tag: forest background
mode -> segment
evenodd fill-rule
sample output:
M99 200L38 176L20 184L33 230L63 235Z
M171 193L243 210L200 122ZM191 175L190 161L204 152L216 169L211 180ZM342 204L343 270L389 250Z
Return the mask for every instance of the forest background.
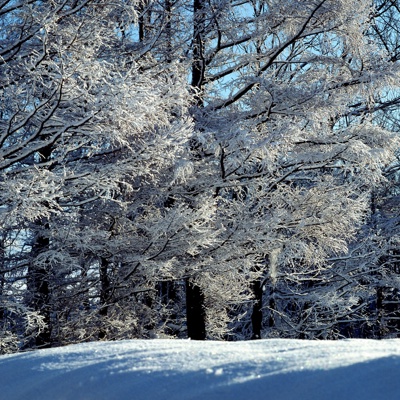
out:
M399 141L400 11L398 0L158 0L4 0L0 5L0 349L2 353L88 341L164 337L236 340L277 337L317 339L397 337L400 331Z

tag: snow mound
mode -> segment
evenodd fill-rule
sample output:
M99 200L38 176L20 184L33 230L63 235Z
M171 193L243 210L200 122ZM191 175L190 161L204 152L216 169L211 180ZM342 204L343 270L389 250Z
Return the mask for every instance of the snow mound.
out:
M251 399L296 400L300 399L331 400L396 400L400 399L400 339L377 341L369 340L310 341L275 339L246 342L218 342L212 341L198 342L186 340L137 340L114 342L96 342L0 357L0 400L192 400Z

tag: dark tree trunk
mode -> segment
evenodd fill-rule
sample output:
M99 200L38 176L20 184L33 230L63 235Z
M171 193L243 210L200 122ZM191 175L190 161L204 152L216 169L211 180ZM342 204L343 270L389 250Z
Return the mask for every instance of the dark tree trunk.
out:
M5 266L4 253L4 241L2 237L0 244L0 266L1 270L5 271L6 270ZM1 272L0 277L0 298L3 299L3 295L5 282L5 274ZM4 318L5 314L5 309L0 303L0 326L3 326L2 322Z
M257 279L259 280L254 281L252 285L252 289L254 296L254 302L251 319L252 323L252 339L260 339L261 337L262 326L263 316L262 310L263 302L263 285L261 279Z
M199 286L193 283L188 279L186 281L186 307L187 325L187 329L188 337L193 340L205 340L206 338L205 314L204 305L204 296Z
M30 294L29 305L34 310L39 312L43 316L46 326L36 337L34 346L42 348L51 346L51 313L50 298L49 277L50 271L46 261L41 261L40 265L37 265L33 259L28 268L27 275L27 289ZM36 257L48 249L50 243L49 238L44 236L43 233L39 233L32 248L33 257ZM36 224L40 227L42 224L42 229L49 229L48 223L41 222Z
M383 320L384 314L383 304L384 298L384 294L382 286L377 288L376 301L377 325L377 333L378 339L382 339L384 335L385 328Z
M173 47L172 43L173 39L172 22L171 23L172 11L172 1L170 0L165 0L164 6L165 8L166 22L165 26L166 40L166 59L167 63L171 63L174 57L173 51Z
M150 2L146 1L140 6L139 11L138 27L139 29L139 41L142 42L145 40L148 35L151 24L151 12L149 8L149 3Z
M1 274L0 277L0 299L3 299L4 284L5 280L4 278L4 274ZM4 326L3 322L5 315L5 308L0 304L0 326Z
M205 19L204 0L193 0L193 52L191 86L196 89L196 105L199 110L204 106L202 92L205 82L205 66L206 66L204 54L204 33ZM200 287L186 278L186 310L187 328L188 338L195 340L205 340L206 336L204 295ZM192 141L191 146L193 157L198 158L202 158L201 144Z
M87 288L82 291L82 306L85 311L90 311L90 299L89 288L87 287L88 283L88 273L86 264L84 259L83 258L80 262L81 273L80 277L81 281L81 285L86 287Z
M204 42L203 42L205 18L204 11L204 0L193 0L193 48L192 73L191 85L198 90L196 93L196 104L199 109L203 107L202 92L205 81L204 72L205 67L204 48ZM195 340L205 340L206 336L204 295L200 287L188 279L186 281L186 310L187 328L188 338ZM198 152L200 147L198 143L192 143L192 151L194 157L202 157Z
M203 103L201 91L202 91L204 86L205 80L205 68L204 45L203 37L204 33L204 26L205 22L204 7L203 0L194 0L193 5L194 20L193 33L193 52L192 75L192 80L191 85L199 90L196 97L197 99L197 107L203 107Z
M100 267L99 271L100 283L100 308L99 312L101 319L100 323L101 327L98 335L99 339L105 339L107 335L105 330L102 328L103 322L103 318L108 315L108 305L110 294L109 266L109 262L106 258L102 257L100 259Z
M46 327L36 336L35 343L36 347L51 347L51 304L50 306L51 297L49 281L50 277L50 266L47 260L43 260L39 263L35 262L35 258L39 255L49 250L50 240L47 233L50 228L49 220L44 218L35 221L34 231L36 231L36 236L32 248L32 253L33 259L28 268L27 275L27 287L30 294L30 307L39 312L43 316ZM42 147L38 153L41 162L47 162L51 160L53 148L52 144ZM46 140L46 137L42 137L42 141ZM50 171L53 168L49 167Z
M268 320L268 327L271 328L275 326L274 312L275 308L276 304L275 306L274 292L272 290L271 296L269 300L269 308L270 312Z

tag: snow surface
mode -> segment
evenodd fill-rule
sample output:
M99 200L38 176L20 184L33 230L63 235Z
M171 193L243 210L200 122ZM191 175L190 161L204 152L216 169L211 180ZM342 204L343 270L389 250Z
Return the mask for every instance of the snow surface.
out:
M96 342L4 356L0 356L0 400L179 400L203 399L294 400L312 399L325 400L400 400L400 339L378 341L370 340L312 341L275 339L246 342L230 342L175 340L137 340L114 342Z

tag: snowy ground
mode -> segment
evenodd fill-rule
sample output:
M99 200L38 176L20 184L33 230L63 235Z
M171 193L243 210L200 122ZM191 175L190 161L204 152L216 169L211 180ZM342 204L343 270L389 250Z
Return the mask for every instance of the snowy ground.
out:
M373 341L369 340L315 341L283 340L276 339L247 342L197 342L185 340L143 340L112 342L97 342L0 357L0 400L183 400L225 400L245 399L254 400L301 400L305 399L328 400L400 400L400 340Z

